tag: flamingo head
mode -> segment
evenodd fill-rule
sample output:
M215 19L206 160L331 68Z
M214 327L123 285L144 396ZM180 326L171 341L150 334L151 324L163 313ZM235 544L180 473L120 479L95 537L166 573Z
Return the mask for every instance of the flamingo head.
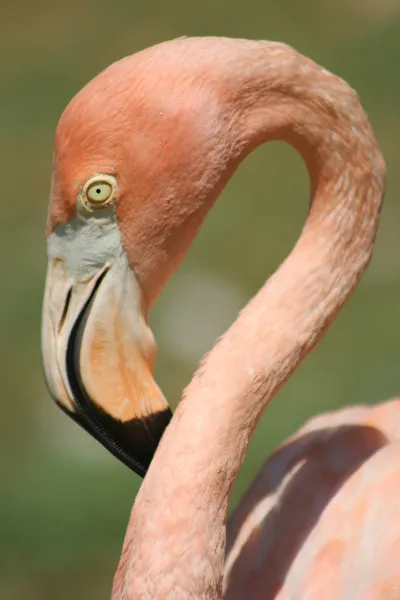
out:
M171 418L171 411L153 377L156 346L148 322L148 312L156 297L184 255L210 206L227 178L230 146L222 132L221 101L213 85L207 83L204 73L210 72L213 57L198 43L198 68L192 67L196 52L186 52L186 46L178 41L158 46L117 62L95 78L75 96L62 115L56 133L52 184L48 215L47 242L48 266L42 324L42 354L48 388L58 405L121 460L139 474L145 474L161 436Z

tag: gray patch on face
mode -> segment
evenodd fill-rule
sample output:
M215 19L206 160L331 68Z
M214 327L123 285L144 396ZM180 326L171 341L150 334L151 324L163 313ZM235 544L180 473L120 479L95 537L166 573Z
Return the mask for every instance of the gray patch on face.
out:
M79 206L76 216L67 223L57 226L47 240L47 254L49 260L60 259L64 262L67 272L76 281L84 281L93 276L106 264L119 262L124 254L122 247L119 229L115 219L114 207L108 207L89 213L85 212Z

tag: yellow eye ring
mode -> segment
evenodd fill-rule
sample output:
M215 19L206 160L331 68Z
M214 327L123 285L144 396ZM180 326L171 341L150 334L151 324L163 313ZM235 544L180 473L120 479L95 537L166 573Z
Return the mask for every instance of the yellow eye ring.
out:
M102 208L108 205L115 199L117 191L117 184L115 178L109 175L98 174L90 178L84 185L80 194L80 199L82 204L86 211L91 212L96 209Z

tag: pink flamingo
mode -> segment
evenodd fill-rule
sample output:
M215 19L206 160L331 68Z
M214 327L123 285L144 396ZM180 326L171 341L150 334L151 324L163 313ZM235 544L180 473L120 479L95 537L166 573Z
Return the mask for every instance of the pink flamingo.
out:
M397 399L374 408L356 407L313 419L270 457L226 529L229 494L256 424L270 400L323 335L359 281L371 257L385 185L385 163L355 92L347 84L284 44L200 37L174 40L116 62L88 84L70 103L58 124L47 235L49 265L43 315L43 354L48 387L60 406L131 468L146 476L134 504L113 589L113 598L201 599L238 598L325 600L400 598L400 455ZM216 198L243 158L262 142L285 139L303 155L311 179L311 204L306 222L295 248L203 361L172 418L165 399L152 378L155 345L148 324L149 309L186 252Z

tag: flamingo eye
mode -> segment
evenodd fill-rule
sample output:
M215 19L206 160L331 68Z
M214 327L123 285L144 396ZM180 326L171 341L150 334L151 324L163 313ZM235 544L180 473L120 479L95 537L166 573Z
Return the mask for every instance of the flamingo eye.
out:
M101 208L107 205L113 201L116 195L117 190L117 186L115 178L109 175L99 175L91 178L84 185L80 195L81 201L85 209L90 212L97 208Z

